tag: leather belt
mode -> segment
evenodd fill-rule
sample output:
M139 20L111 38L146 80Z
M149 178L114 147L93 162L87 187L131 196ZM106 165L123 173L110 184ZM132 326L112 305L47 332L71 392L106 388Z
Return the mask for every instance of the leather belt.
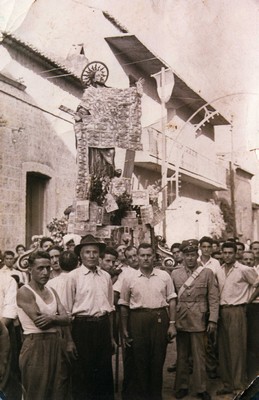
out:
M76 321L87 322L98 322L108 318L108 313L105 314L100 316L92 316L80 315L76 315L75 318Z
M150 313L154 312L158 313L156 312L166 311L166 307L162 307L160 308L144 308L130 309L131 312L150 312Z
M229 308L240 307L244 307L248 304L247 303L243 303L241 304L233 305L223 304L225 305L220 305L220 308Z

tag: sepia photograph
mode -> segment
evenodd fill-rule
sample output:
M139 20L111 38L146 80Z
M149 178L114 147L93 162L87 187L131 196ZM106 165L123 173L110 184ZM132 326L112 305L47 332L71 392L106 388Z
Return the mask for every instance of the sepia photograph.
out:
M259 400L259 44L259 0L0 0L0 379L0 400L165 400L198 398L204 400Z

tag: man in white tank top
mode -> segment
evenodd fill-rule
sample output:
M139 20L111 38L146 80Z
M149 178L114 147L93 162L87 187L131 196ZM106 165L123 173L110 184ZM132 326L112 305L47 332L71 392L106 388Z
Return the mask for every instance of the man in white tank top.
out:
M70 320L55 291L45 286L49 278L51 267L49 254L41 251L30 254L29 261L29 270L31 274L31 280L29 284L24 286L19 290L17 295L18 315L22 326L25 340L22 347L19 360L22 378L22 383L24 391L24 400L60 400L69 399L68 380L66 374L66 366L64 362L64 349L62 345L62 340L60 326L66 326L70 324ZM71 351L73 356L75 356L73 344L68 327L66 330L66 336L69 341L68 345Z

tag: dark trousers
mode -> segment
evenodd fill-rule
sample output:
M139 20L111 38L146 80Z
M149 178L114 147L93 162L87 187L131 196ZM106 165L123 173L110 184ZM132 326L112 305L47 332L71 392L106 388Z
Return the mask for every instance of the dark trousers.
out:
M110 323L108 315L106 318L101 318L97 321L89 321L83 318L75 318L72 327L72 334L78 353L78 359L75 363L72 378L72 387L74 400L114 400L114 395L112 365L112 348L110 330Z
M229 390L240 390L245 386L246 378L246 364L247 342L247 330L246 311L246 307L242 305L238 305L240 306L220 307L219 330L218 344L219 346L219 353L220 375L225 388Z
M206 338L206 369L208 373L212 373L211 372L215 373L217 372L218 362L218 350L217 341L216 344L214 338L211 334L207 333Z
M162 400L163 367L166 354L167 342L167 334L169 319L166 309L160 309L162 310L152 311L130 310L130 334L133 340L132 347L134 362L134 367L136 375L136 385L137 391L135 399L148 400Z
M250 383L257 375L259 375L259 303L252 303L247 305L247 369L248 379Z
M176 376L176 380L175 385L176 391L189 388L189 363L190 349L191 353L193 362L193 381L196 387L196 391L200 393L206 391L206 377L205 354L205 332L189 332L177 331L177 355Z

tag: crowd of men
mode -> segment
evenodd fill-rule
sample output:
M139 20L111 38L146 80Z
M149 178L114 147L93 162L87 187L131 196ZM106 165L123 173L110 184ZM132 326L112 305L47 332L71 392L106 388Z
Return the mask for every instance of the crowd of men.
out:
M177 361L168 368L168 372L176 371L174 383L172 378L172 398L182 399L192 392L204 400L211 400L206 383L210 379L221 378L222 386L217 392L218 396L240 392L259 372L259 242L252 242L249 248L233 237L221 243L208 237L187 240L171 245L173 264L157 259L154 247L148 243L141 243L138 247L122 245L110 247L90 234L82 238L75 235L65 235L63 247L55 245L51 238L43 237L37 250L26 250L23 245L18 245L15 252L8 250L4 252L0 272L0 389L7 399L42 400L114 400L114 375L112 358L116 348L121 346L123 359L123 381L121 399L126 400L162 400L162 394L164 365L168 343L176 343ZM29 268L24 267L25 259Z

